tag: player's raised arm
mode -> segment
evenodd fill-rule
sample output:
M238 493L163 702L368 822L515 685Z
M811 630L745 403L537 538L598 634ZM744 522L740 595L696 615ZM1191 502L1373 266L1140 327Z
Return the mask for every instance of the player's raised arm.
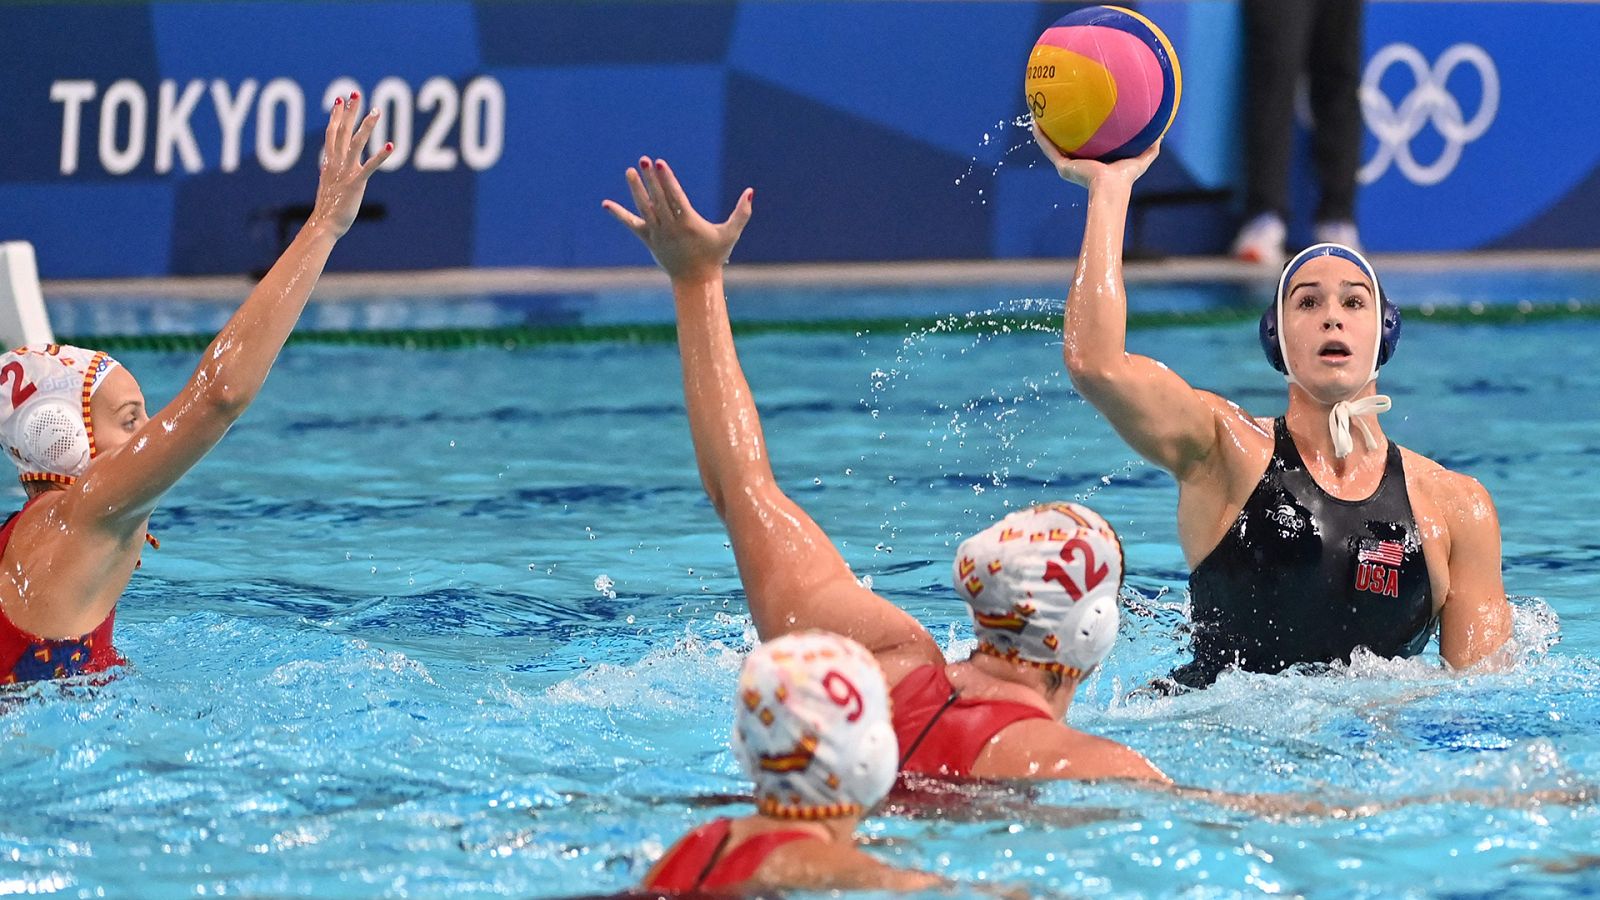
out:
M671 278L687 409L698 467L707 495L727 527L754 621L763 640L814 627L850 636L877 654L902 652L917 663L943 660L936 642L912 616L860 585L826 534L776 483L768 455L760 418L733 342L723 283L723 267L752 213L753 190L745 190L729 219L717 225L699 216L666 161L644 158L626 175L637 213L608 200L604 208L636 234ZM889 662L891 682L898 668Z
M1159 154L1159 142L1138 156L1113 163L1067 158L1035 127L1035 140L1063 178L1088 189L1088 211L1082 247L1068 294L1064 319L1064 359L1076 390L1098 409L1136 452L1182 479L1193 463L1206 457L1218 441L1215 412L1224 405L1219 397L1196 390L1161 362L1126 351L1127 298L1123 276L1123 244L1132 186Z

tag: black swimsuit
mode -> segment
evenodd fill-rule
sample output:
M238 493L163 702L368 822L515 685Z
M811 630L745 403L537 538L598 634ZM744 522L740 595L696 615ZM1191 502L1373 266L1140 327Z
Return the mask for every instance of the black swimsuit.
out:
M1309 474L1282 417L1274 423L1274 452L1267 469L1227 534L1190 575L1194 661L1173 672L1172 679L1190 687L1208 686L1222 669L1232 665L1251 672L1276 672L1296 663L1348 661L1355 648L1363 646L1383 657L1416 655L1426 646L1436 622L1420 534L1411 511L1400 450L1390 441L1383 477L1373 495L1362 501L1345 501L1325 493Z

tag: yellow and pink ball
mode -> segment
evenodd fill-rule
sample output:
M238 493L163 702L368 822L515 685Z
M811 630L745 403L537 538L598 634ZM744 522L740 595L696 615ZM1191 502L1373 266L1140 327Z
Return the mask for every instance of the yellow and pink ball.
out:
M1111 6L1096 6L1075 11L1058 20L1040 36L1028 59L1025 89L1030 110L1045 135L1067 156L1111 162L1139 155L1165 133L1175 117L1181 92L1181 74L1176 53L1166 35L1150 20L1132 10Z

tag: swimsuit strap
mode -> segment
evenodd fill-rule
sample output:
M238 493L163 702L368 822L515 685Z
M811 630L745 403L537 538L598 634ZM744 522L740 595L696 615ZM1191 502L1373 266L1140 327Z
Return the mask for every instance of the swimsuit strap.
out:
M696 889L700 888L711 874L717 864L720 860L731 839L731 826L723 831L724 832L716 847L709 856L700 874L696 877L692 887Z
M900 768L904 768L915 753L917 749L939 720L958 699L960 695L954 686L952 686L949 696L944 703L927 722L925 726L904 752L900 761Z
M1274 456L1283 463L1283 468L1300 469L1307 468L1288 429L1286 415L1274 418Z

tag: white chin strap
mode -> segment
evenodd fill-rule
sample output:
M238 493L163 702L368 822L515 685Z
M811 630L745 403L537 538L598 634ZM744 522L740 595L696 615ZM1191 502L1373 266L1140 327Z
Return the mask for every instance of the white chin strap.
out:
M1350 428L1352 420L1358 425L1370 450L1378 449L1378 442L1367 422L1362 417L1371 414L1377 414L1389 411L1392 406L1391 397L1381 394L1376 394L1353 401L1342 401L1333 405L1328 418L1335 458L1344 458L1352 452L1354 446Z
M1392 399L1386 394L1376 394L1351 401L1340 401L1332 405L1328 420L1335 457L1341 459L1349 455L1355 448L1350 429L1352 421L1359 427L1365 439L1368 449L1377 450L1379 444L1367 422L1360 417L1388 412L1392 407ZM1286 382L1300 386L1308 394L1312 393L1290 373L1285 375ZM1375 371L1371 380L1377 379Z

